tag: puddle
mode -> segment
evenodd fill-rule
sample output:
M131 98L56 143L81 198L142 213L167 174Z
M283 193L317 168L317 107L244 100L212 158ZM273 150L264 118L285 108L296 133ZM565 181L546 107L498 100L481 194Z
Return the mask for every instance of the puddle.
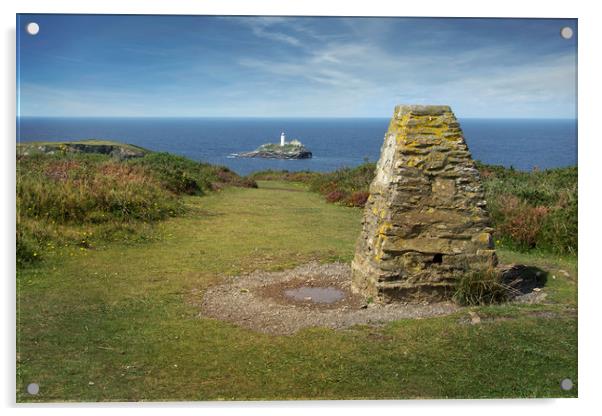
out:
M285 296L292 298L299 301L310 301L316 303L334 303L344 298L345 294L343 291L333 287L300 287L293 289L288 289L284 291Z

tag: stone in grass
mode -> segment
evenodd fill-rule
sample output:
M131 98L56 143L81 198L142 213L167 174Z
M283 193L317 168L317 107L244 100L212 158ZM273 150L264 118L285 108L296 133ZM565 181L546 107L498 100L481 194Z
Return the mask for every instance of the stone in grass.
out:
M467 272L496 266L497 260L493 246L492 231L479 175L466 144L458 122L449 106L435 106L401 105L396 107L383 143L373 182L370 186L370 195L365 207L362 232L358 240L352 266L353 290L380 302L397 301L434 301L451 297L456 281Z

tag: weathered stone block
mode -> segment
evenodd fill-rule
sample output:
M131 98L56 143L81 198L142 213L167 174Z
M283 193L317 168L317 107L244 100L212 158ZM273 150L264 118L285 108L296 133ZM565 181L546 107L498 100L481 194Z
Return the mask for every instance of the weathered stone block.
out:
M452 294L455 281L468 271L497 265L489 221L478 171L468 149L458 122L449 106L415 106L401 105L396 107L385 138L364 214L363 229L357 244L353 265L353 290L379 301L406 300L431 300L448 297Z

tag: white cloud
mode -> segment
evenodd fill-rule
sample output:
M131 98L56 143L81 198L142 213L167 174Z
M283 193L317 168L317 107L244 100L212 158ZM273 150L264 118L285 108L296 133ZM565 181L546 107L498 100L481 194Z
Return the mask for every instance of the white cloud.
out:
M279 17L256 17L254 18L250 18L236 19L240 22L247 25L251 30L253 34L257 37L271 40L284 43L293 46L301 46L302 42L296 37L288 33L273 30L273 25L283 25L287 23L287 19Z

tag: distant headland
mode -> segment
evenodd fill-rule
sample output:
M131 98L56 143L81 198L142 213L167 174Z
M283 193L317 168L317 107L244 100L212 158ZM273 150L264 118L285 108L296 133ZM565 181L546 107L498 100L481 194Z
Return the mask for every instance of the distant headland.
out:
M108 155L121 160L142 157L150 152L149 150L132 144L128 144L107 140L88 139L88 140L51 142L38 142L18 143L17 148L17 155L26 156L42 153L47 154L84 153L92 153Z
M286 142L286 134L282 131L280 139L280 143L267 143L263 144L253 151L233 154L234 157L256 158L289 159L307 159L312 157L312 152L308 149L298 140L294 139L290 141Z

